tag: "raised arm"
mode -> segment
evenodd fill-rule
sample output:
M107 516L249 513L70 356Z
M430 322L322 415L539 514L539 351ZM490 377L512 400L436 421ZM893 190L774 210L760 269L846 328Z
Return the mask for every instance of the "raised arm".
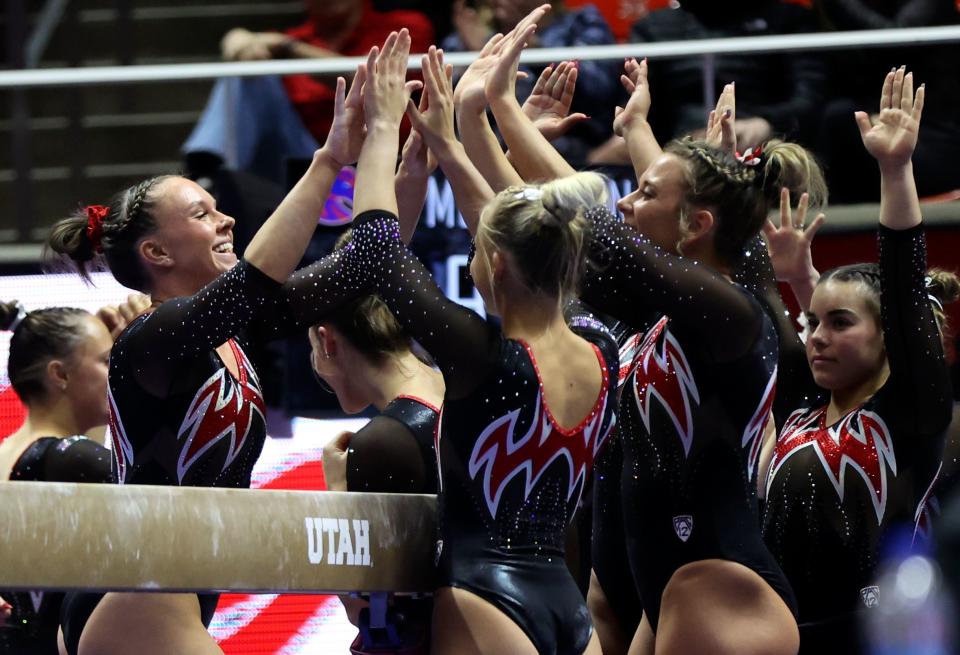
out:
M551 142L565 134L577 124L590 118L584 113L570 113L579 74L578 63L565 61L555 67L547 66L540 75L531 93L523 103L522 111L546 139Z
M362 114L360 90L365 72L360 69L348 95L344 79L338 81L334 125L323 148L318 150L308 171L255 236L240 263L214 280L192 296L174 298L160 305L127 336L126 350L134 360L135 369L142 372L140 382L157 395L164 395L178 372L180 365L218 346L248 328L253 320L266 316L261 309L280 302L280 283L286 281L302 256L333 183L342 166L355 160L362 140Z
M809 203L809 194L803 193L799 201L796 216L792 215L788 188L781 189L779 226L775 226L769 218L762 227L766 241L766 246L777 281L789 284L803 312L808 312L812 295L820 276L812 261L812 242L816 233L825 221L825 214L819 213L809 225L805 226Z
M650 86L648 80L648 70L646 58L639 63L634 58L626 63L626 74L621 76L621 82L629 93L630 97L624 108L617 108L613 127L615 134L624 139L637 180L641 178L644 172L654 160L662 154L662 149L657 141L647 120L651 104Z
M640 325L652 310L666 314L686 331L702 335L703 348L719 362L733 361L748 351L758 336L763 320L759 309L747 294L711 270L693 261L666 253L637 235L634 230L615 218L606 208L600 207L587 212L591 227L589 254L591 265L584 280L581 298L599 311L629 324Z
M415 233L425 203L429 178L438 165L436 159L426 145L421 134L415 130L411 130L407 140L402 149L401 161L394 179L394 185L397 198L402 239L405 244L409 244ZM424 104L425 93L421 101L421 108Z
M778 281L786 278L811 280L805 305L801 300L804 312L809 305L809 298L819 276L810 261L810 241L824 219L821 213L804 232L803 227L809 198L805 193L800 199L796 219L791 213L789 190L783 189L781 193L781 213L779 230L770 222L764 227L767 243L759 235L746 249L746 254L735 275L736 281L752 292L760 301L778 333L779 350L776 394L773 409L776 425L781 428L791 412L801 406L804 401L820 393L814 382L807 359L805 347L780 293Z
M487 117L487 103L485 89L487 77L496 65L501 51L507 40L502 34L495 34L484 45L479 57L472 62L459 80L453 95L459 135L466 153L492 189L497 192L512 185L522 184L522 179L503 153L500 143L493 131Z
M496 362L500 338L478 315L446 299L422 264L403 246L396 217L396 198L392 185L383 185L382 181L396 157L400 122L409 100L409 88L404 85L410 38L403 32L390 34L380 54L375 47L368 61L368 82L364 94L367 134L359 159L354 207L357 212L353 240L346 250L348 264L342 275L367 279L365 286L378 293L408 332L433 356L444 375L448 398L462 397L483 380ZM438 67L427 72L433 86L446 78L435 55L432 64Z
M733 155L737 155L737 138L735 129L736 113L735 84L731 83L725 85L718 99L715 109L710 111L708 115L705 140L711 145Z
M463 146L456 138L454 131L454 94L450 83L451 73L450 67L444 65L441 52L432 47L422 59L425 91L429 98L426 111L422 111L409 102L407 113L415 130L422 135L432 153L436 156L440 166L452 187L458 208L463 216L471 235L475 234L481 211L493 196L493 192L488 183L474 165Z
M880 224L894 230L904 230L920 224L922 220L913 172L911 158L916 145L924 101L925 89L922 84L914 95L913 73L907 73L904 66L886 75L883 85L880 103L880 112L876 125L871 125L868 114L861 111L856 113L856 119L865 148L878 162L881 175L881 193Z
M943 354L941 338L926 290L926 251L919 204L910 159L916 144L924 97L924 86L913 92L913 76L901 68L886 75L882 91L880 116L876 125L870 126L866 113L858 112L856 116L865 147L878 162L881 172L881 200L879 236L879 252L881 295L881 320L890 373L887 383L891 390L891 404L897 408L897 419L914 434L936 437L948 426L951 417L952 399L949 371Z
M497 64L487 77L485 91L487 99L496 119L498 126L511 153L511 160L524 179L537 179L544 181L568 176L576 172L554 148L526 116L516 98L515 83L520 56L527 42L536 31L536 23L546 12L550 5L543 5L524 18L504 40L498 56Z
M365 70L361 67L355 76L348 95L344 78L337 79L334 120L326 144L315 154L308 170L255 235L244 254L247 261L269 277L281 284L293 272L303 255L316 227L316 219L320 214L334 182L342 167L355 161L363 140L363 127L361 89L364 82Z
M357 185L354 196L354 217L372 209L386 211L396 215L398 210L396 193L393 185L383 184L383 180L393 179L399 143L399 125L411 93L417 83L406 83L406 59L409 55L410 37L406 30L390 33L381 50L374 46L368 55L366 88L363 95L364 117L367 132L357 165ZM366 181L361 190L359 182L362 178Z

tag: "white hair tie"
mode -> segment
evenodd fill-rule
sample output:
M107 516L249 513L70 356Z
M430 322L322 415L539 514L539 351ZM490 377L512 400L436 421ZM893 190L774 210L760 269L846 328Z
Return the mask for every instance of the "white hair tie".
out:
M930 276L925 276L924 280L926 289L928 290L928 293L927 293L929 301L935 305L942 314L945 311L942 303L940 299L929 291L934 286L934 279Z
M17 311L17 315L10 324L8 329L11 333L14 332L19 325L25 318L27 316L27 312L24 306L21 302L17 301L16 305Z
M526 187L514 194L514 198L519 200L521 199L529 201L541 200L543 194L541 189L534 187Z

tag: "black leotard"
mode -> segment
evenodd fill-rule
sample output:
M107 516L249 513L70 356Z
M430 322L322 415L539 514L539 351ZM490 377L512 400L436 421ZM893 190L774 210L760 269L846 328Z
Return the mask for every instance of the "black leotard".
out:
M440 410L425 400L409 395L401 395L394 399L376 416L351 438L347 456L347 489L351 491L389 493L412 493L435 494L437 490L437 460L434 446ZM390 644L397 650L429 643L432 597L402 597L390 598L387 619L393 632L371 628L369 614L361 610L358 620L359 632L351 648L360 652L376 651L381 641Z
M588 213L592 228L590 256L596 265L586 277L581 298L600 311L639 329L647 325L651 308L664 314L645 332L639 332L621 351L630 363L621 399L619 429L623 450L622 499L627 552L646 616L656 631L662 594L673 573L685 564L710 558L739 562L755 571L794 609L794 598L783 574L761 539L756 494L757 465L764 427L773 397L778 342L772 325L753 295L696 263L664 253L647 242L601 207Z
M433 356L445 378L446 390L439 437L441 542L437 546L441 585L465 588L483 597L509 616L525 631L540 653L578 653L584 650L593 631L583 598L564 563L565 532L594 461L614 422L617 347L602 325L585 317L571 325L594 344L605 381L592 412L581 424L569 430L558 427L544 401L535 361L527 345L508 338L474 313L445 298L425 268L403 247L396 218L382 211L365 212L355 220L353 243L295 276L319 304L336 302L340 295L377 292L405 328Z
M875 587L874 571L882 538L890 527L899 524L912 528L920 517L941 461L944 433L951 419L952 401L949 374L924 283L926 260L922 226L899 231L879 226L879 252L881 293L881 324L890 373L883 387L862 405L831 426L825 425L825 408L829 397L815 385L799 340L793 337L794 348L783 347L782 365L793 370L789 378L782 379L778 393L790 413L777 419L784 423L769 470L763 535L796 590L800 608L801 651L814 653L816 636L825 631L831 643L855 639L856 622L851 613L883 601L883 590Z
M374 418L351 438L347 456L347 487L349 491L361 491L385 493L414 493L435 494L437 490L437 461L434 446L435 437L440 410L423 400L412 396L402 395L393 400Z
M621 489L624 462L621 431L621 425L616 425L604 451L597 458L593 483L593 506L591 551L592 569L623 634L629 636L635 633L642 619L643 609L631 569L626 542ZM618 377L618 403L626 381L632 369L634 354L631 342L637 329L608 317L601 317L621 347Z
M61 482L111 483L110 451L94 441L80 435L66 438L43 437L35 441L24 451L11 470L10 480ZM18 592L0 591L0 595L12 605L12 612L6 626L0 626L0 654L57 655L57 631L63 593L37 592Z
M254 327L266 333L273 320L267 309L274 309L280 295L280 285L242 259L236 266L221 275L193 296L172 299L134 320L118 338L111 352L109 382L114 471L119 483L249 488L251 472L265 441L265 409L257 377L238 342L241 334ZM70 593L65 601L61 621L68 652L74 655L84 626L103 593ZM230 344L240 373L234 378L214 349L225 342ZM216 606L218 594L198 594L204 626L209 624ZM261 320L265 325L252 325Z

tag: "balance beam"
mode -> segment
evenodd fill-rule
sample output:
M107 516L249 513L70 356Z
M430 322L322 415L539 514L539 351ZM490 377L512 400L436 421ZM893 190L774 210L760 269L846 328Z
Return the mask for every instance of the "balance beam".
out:
M432 591L436 528L436 497L425 495L292 491L30 482L0 482L0 588L41 590L48 589L207 591L262 593L423 592Z

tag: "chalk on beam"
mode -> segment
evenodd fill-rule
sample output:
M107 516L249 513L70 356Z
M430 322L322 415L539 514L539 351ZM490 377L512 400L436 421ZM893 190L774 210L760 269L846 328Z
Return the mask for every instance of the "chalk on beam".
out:
M356 591L426 592L433 590L436 529L435 496L394 494L318 492L30 482L0 482L0 589L59 589L338 593Z

